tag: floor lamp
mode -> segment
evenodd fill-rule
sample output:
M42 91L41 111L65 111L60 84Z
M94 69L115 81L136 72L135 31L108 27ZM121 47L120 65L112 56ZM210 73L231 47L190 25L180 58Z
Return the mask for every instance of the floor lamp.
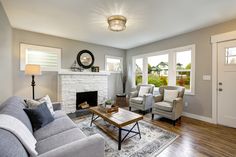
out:
M25 75L30 75L32 76L32 80L31 84L32 88L32 98L35 99L35 94L34 90L35 84L36 86L34 79L36 74L37 75L41 75L41 70L40 65L32 64L27 64L25 67Z

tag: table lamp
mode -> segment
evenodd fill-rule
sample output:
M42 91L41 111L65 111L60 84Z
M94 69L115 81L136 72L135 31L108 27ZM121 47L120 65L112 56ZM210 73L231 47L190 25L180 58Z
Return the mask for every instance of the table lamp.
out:
M35 84L36 86L34 79L35 75L41 75L41 69L40 65L32 64L27 64L25 67L25 75L30 75L32 76L32 80L31 84L32 88L32 95L33 99L35 99L35 95L34 90Z

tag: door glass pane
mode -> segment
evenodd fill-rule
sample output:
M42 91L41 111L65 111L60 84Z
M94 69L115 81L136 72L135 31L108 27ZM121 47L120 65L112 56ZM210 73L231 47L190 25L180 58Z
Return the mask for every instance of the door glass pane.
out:
M148 84L153 84L157 87L163 86L164 85L168 85L168 54L164 54L166 55L160 55L156 56L148 57Z
M191 69L191 51L189 50L190 51L177 52L176 55L176 85L185 87L187 90L190 89Z
M136 69L135 72L135 85L137 85L142 84L142 80L143 68L143 60L141 57L140 59L136 59L135 62Z
M228 48L226 49L225 58L225 64L236 64L236 47L231 47L233 48Z

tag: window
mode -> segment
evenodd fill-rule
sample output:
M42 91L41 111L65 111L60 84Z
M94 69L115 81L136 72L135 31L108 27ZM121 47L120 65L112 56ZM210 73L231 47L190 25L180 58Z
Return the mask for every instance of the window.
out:
M187 91L190 90L191 67L191 51L189 50L187 51L177 52L176 55L176 85L180 86L184 86Z
M236 64L236 47L231 47L233 48L228 48L226 49L225 60L225 64Z
M137 85L142 84L143 80L142 77L143 79L143 59L141 58L137 59L135 59L135 85Z
M133 59L133 87L140 83L149 84L153 84L158 87L165 85L169 85L176 86L174 85L183 86L186 88L186 94L194 94L195 74L195 45L191 45L183 47L158 52L151 53L139 56L134 56Z
M61 67L61 49L57 48L53 48L49 47L40 46L25 44L20 44L20 52L21 58L20 65L20 69L23 70L25 69L25 65L28 64L36 64L41 65L42 72L43 71L59 71Z
M163 54L165 55L160 55L148 57L148 84L154 84L156 88L157 87L158 87L169 84L168 83L168 54Z
M106 71L113 72L122 72L123 70L123 58L119 57L111 56L105 56L105 67Z

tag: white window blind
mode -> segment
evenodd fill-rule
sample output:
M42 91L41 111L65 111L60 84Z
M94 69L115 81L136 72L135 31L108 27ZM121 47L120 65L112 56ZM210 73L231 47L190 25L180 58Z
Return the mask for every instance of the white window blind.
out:
M21 70L24 70L26 64L36 64L41 65L42 72L43 71L58 71L61 67L61 49L57 48L53 48L49 47L39 46L26 44L22 44L20 45L21 49Z

